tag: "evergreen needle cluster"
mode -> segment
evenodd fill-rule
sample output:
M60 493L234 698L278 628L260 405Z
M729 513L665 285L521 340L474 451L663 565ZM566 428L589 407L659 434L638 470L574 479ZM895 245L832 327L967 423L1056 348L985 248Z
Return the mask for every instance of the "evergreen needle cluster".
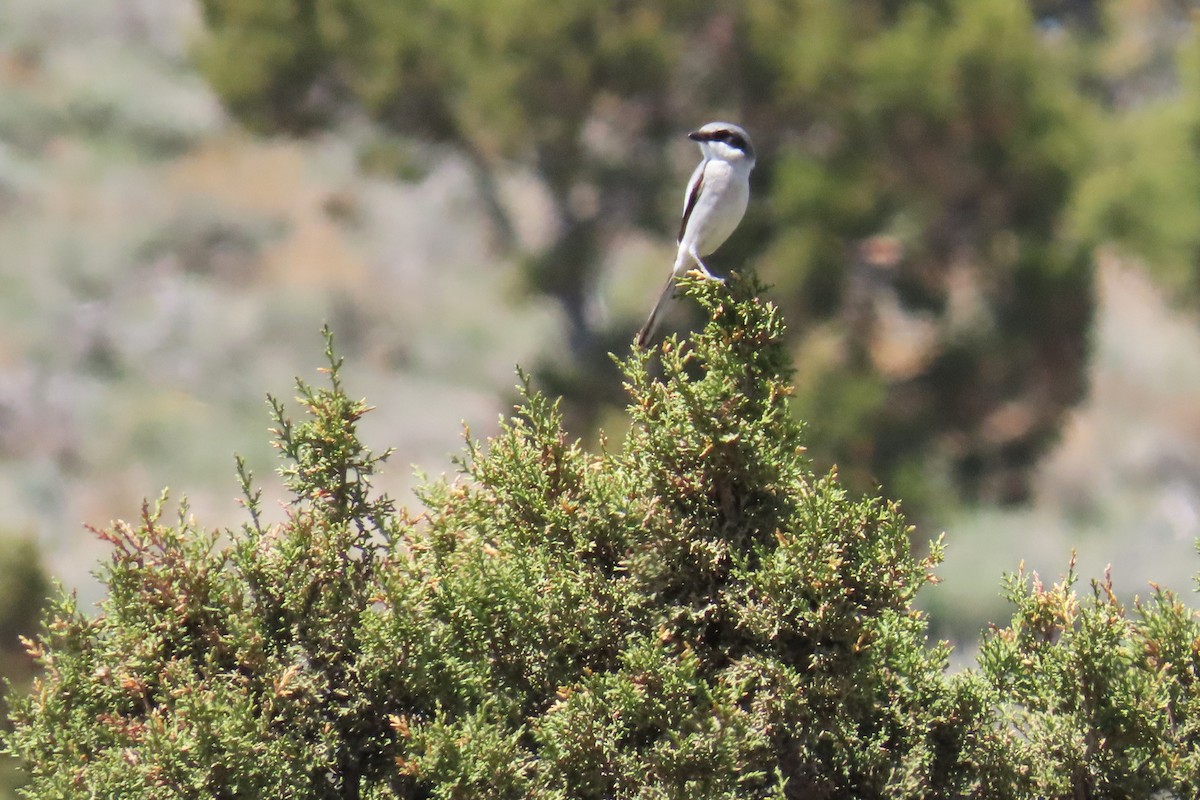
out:
M383 458L363 447L355 428L368 407L345 393L331 343L327 388L299 384L300 421L273 400L276 440L291 501L286 522L266 525L249 474L240 469L250 520L239 531L206 532L184 510L168 521L161 500L135 522L99 532L113 550L101 576L109 592L96 613L83 613L68 594L57 598L31 651L43 672L30 694L13 698L6 748L27 764L32 798L536 798L540 800L1193 797L1200 793L1200 624L1195 613L1165 593L1127 614L1104 581L1078 594L1070 577L1049 589L1024 574L1008 579L1014 621L984 637L978 669L947 673L948 646L928 641L926 621L912 604L940 558L940 544L916 559L900 509L876 497L856 498L831 475L814 474L803 450L804 430L789 411L790 371L780 316L753 278L736 277L726 285L685 280L680 290L703 305L709 321L687 345L670 338L657 354L635 352L623 361L631 424L623 445L591 452L564 434L556 403L524 385L523 401L494 440L468 443L458 477L425 486L420 513L400 510L370 487Z

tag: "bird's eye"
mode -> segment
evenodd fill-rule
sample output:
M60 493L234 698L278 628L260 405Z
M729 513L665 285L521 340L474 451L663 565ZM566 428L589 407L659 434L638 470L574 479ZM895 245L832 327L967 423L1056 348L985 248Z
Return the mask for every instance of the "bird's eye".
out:
M746 143L743 137L737 134L729 134L726 141L732 146L740 150L746 150Z

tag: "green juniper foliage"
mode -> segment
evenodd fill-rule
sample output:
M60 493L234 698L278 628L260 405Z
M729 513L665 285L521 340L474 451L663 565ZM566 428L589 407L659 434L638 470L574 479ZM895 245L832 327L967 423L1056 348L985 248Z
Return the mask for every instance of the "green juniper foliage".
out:
M579 799L1195 797L1200 759L1200 625L1195 614L1162 592L1130 619L1104 583L1081 600L1068 581L1049 590L1021 575L1009 580L1015 620L986 637L979 670L947 675L948 646L928 642L925 621L911 604L941 556L938 543L922 561L910 554L910 529L892 503L849 495L834 475L814 475L803 451L803 429L789 411L790 373L780 317L755 280L736 277L726 285L684 280L681 290L705 308L709 322L689 345L671 337L656 354L637 352L624 360L632 425L623 448L588 452L564 435L557 404L527 386L517 412L486 445L468 442L459 477L424 487L420 514L401 511L370 488L382 460L361 444L355 426L368 407L346 395L331 345L327 389L300 383L301 422L272 400L291 506L283 524L264 525L250 477L239 465L251 521L224 535L199 528L184 508L173 523L164 519L163 502L147 507L140 521L99 532L114 548L102 575L109 592L95 615L83 614L69 595L58 598L32 651L44 672L29 695L14 698L6 748L27 763L30 798L512 798Z

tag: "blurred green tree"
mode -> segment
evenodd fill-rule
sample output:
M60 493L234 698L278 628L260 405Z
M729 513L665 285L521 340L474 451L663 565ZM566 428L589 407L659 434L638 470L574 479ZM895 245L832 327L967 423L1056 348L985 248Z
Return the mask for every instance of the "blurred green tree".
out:
M29 538L0 533L0 682L17 695L27 690L35 671L34 661L26 651L20 637L33 637L38 629L40 616L50 594L51 587L35 545ZM15 759L0 754L0 800L16 797L16 790L24 781ZM7 696L0 698L0 730L9 729Z
M1110 33L1098 46L1094 78L1105 102L1107 134L1100 142L1094 165L1080 187L1072 211L1073 225L1088 239L1113 245L1124 255L1139 259L1176 300L1195 305L1200 299L1200 182L1200 33L1194 23L1194 3L1165 1L1154 3L1113 2L1104 18Z
M760 154L751 214L716 263L753 264L774 284L793 324L792 347L803 367L797 407L813 423L810 446L818 463L839 463L850 484L865 489L878 483L920 508L956 495L1009 502L1026 496L1028 468L1053 438L1064 411L1081 397L1092 301L1088 250L1064 226L1064 213L1087 157L1089 111L1076 86L1074 51L1035 18L1085 19L1087 3L1015 3L1010 0L768 0L628 3L593 0L548 6L535 0L203 0L209 34L198 50L203 69L233 112L256 129L306 132L365 114L389 131L451 146L471 161L501 237L511 227L494 185L498 169L520 162L539 176L552 196L558 238L546 251L527 255L531 285L557 299L566 312L573 367L547 376L586 423L600 404L617 400L606 354L633 331L633 319L605 328L590 311L606 243L632 226L670 233L682 179L668 155L683 131L712 117L732 116L749 126Z

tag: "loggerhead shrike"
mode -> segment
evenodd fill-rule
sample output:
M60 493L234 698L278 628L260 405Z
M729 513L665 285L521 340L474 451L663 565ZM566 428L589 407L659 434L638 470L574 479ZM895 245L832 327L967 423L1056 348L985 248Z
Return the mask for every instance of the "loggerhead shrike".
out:
M672 272L647 321L638 334L636 345L643 348L651 336L659 314L673 293L675 279L693 264L709 279L721 280L710 272L702 260L722 245L735 229L743 217L749 198L749 176L755 164L754 151L746 131L737 125L723 122L712 122L687 135L699 144L704 157L691 176L685 197L684 210L678 238L678 249Z

